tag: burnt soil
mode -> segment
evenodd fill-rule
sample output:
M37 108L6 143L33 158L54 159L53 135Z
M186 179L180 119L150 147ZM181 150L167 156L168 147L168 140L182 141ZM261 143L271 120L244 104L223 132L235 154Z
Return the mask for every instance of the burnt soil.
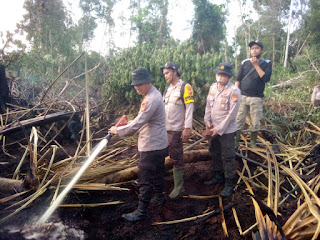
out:
M185 197L190 195L203 196L219 195L224 185L207 186L203 183L212 177L211 160L185 164L185 186L184 197L176 200L171 200L167 197L173 187L172 170L167 170L165 177L165 190L166 202L164 206L156 206L152 202L149 206L148 220L133 223L127 222L121 218L122 214L130 212L136 209L138 202L138 188L136 180L120 185L120 187L130 188L130 191L71 191L63 203L103 203L113 201L122 201L123 203L115 205L96 207L58 208L51 217L49 221L56 222L61 221L68 226L83 231L85 239L108 239L112 240L123 239L156 239L160 240L187 239L252 239L251 232L244 236L240 235L233 215L232 208L236 210L243 232L256 222L252 200L244 192L245 187L243 182L237 186L234 194L230 197L222 200L223 212L229 237L225 237L222 226L223 218L220 209L218 196L210 199L194 199ZM35 219L39 219L41 215L48 207L52 198L53 190L49 190L33 202L32 205L0 225L0 239L27 239L19 229L26 224L33 224ZM8 164L0 165L0 176L11 178L14 171L24 151L17 151L17 147L10 147L5 149L16 156L16 161L1 152L1 162L8 162ZM168 225L151 225L155 222L161 222L182 219L196 216L212 210L216 211L209 216L186 222ZM288 204L281 210L282 216L280 220L281 226L295 209L295 205ZM1 219L13 211L5 208L22 199L15 199L4 204L0 203ZM14 232L8 230L8 227L14 225L18 230ZM266 197L259 193L259 189L255 189L256 193L262 200ZM237 158L238 169L242 168L241 161ZM73 151L73 144L64 147ZM56 239L79 239L68 237L62 237ZM0 199L8 195L1 194ZM258 231L254 228L253 232ZM35 237L30 239L39 239ZM253 168L257 167L248 165Z

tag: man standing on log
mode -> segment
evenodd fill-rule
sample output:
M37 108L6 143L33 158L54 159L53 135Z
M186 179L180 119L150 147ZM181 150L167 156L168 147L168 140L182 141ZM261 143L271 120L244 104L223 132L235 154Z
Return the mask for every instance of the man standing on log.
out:
M137 221L145 219L147 216L147 209L152 196L153 190L155 190L159 201L163 201L165 158L168 154L168 139L166 129L165 109L161 94L151 83L151 77L146 68L136 68L132 74L132 83L138 94L144 96L139 112L135 119L125 126L116 127L114 126L109 129L109 133L113 134L117 134L121 137L129 136L139 131L138 148L140 155L138 166L139 170L138 178L139 184L139 204L137 209L130 213L121 215L125 220L132 221Z
M236 172L235 153L235 143L234 138L237 128L236 117L239 109L241 98L240 90L233 84L229 81L233 75L232 70L232 65L228 63L221 63L216 70L216 82L211 85L207 99L204 120L206 125L206 129L203 134L204 137L210 137L209 149L213 162L212 166L214 171L213 178L209 181L205 182L206 185L225 183L224 188L221 193L221 197L229 197L233 191L234 181Z
M250 117L250 121L251 135L250 144L252 148L256 148L256 143L258 132L260 128L260 122L263 116L264 92L265 87L265 83L269 81L272 73L272 64L270 60L266 60L260 57L263 52L264 44L260 41L251 41L249 44L251 56L253 56L249 59L247 59L242 62L236 80L235 85L241 89L242 99L237 118L237 128L238 130L236 134L236 146L239 143L241 130L244 128L246 116L249 111Z
M173 162L173 167L174 189L169 195L170 199L175 199L181 196L183 190L184 176L183 144L183 141L189 139L192 126L194 103L193 90L190 84L188 84L181 79L178 65L169 61L161 70L166 80L170 85L164 92L163 97L165 105L166 119L166 126L169 144L169 155Z

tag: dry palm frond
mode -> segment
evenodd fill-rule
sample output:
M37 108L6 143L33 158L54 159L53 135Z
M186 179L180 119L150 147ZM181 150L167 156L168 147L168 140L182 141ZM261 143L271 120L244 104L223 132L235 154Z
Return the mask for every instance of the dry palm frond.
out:
M27 148L26 148L24 153L15 171L13 175L13 179L18 179L19 177L19 175L18 175L20 171L22 165L25 159L29 149Z
M73 188L75 189L84 190L110 190L115 191L113 190L122 191L128 191L131 189L125 188L117 187L109 185L96 183L91 183L89 184L75 184Z
M0 203L5 203L11 200L24 194L30 191L31 190L27 190L27 191L20 192L4 198L0 199Z
M221 214L222 222L222 227L224 232L224 236L227 237L228 237L228 232L225 220L225 218L223 210L223 205L221 196L219 196L219 206Z
M41 188L41 185L42 187L48 175L54 159L56 154L57 148L59 147L55 146L52 146L52 156L47 170L43 178L41 184L40 182L39 188Z
M98 207L102 206L115 205L123 203L122 201L113 201L111 202L103 203L99 203L83 204L63 204L59 205L59 207L63 207L65 208L70 207L74 208L75 207Z
M256 200L251 196L252 201L254 205L256 219L259 227L259 232L262 239L265 239L265 236L269 235L267 233L266 224L264 218L264 217L258 204ZM254 196L253 191L247 180L245 178L239 171L237 171L239 175L246 185L248 190L252 196L253 194Z
M296 239L301 239L307 237L310 239L318 239L320 231L320 211L319 213L320 200L317 196L317 193L312 189L303 181L297 176L297 174L288 168L283 166L280 167L289 174L296 182L299 186L303 194L304 201L291 216L287 221L283 227L285 232L288 237ZM315 179L317 180L317 184L312 184L318 189L318 183L320 180L319 176ZM302 221L305 225L300 225Z
M251 227L244 231L243 232L240 224L240 223L238 219L238 214L237 216L236 209L234 208L232 208L233 213L236 223L237 226L240 234L241 236L245 236L245 235L253 230L258 224L257 222L251 226Z
M194 199L210 199L219 197L219 195L204 196L190 195L186 195L188 196L183 196L183 198Z
M197 220L210 215L216 212L216 210L212 210L214 211L211 211L207 213L203 214L188 218L181 219L177 220L162 222L155 222L151 224L153 225L167 225L181 223L191 221Z

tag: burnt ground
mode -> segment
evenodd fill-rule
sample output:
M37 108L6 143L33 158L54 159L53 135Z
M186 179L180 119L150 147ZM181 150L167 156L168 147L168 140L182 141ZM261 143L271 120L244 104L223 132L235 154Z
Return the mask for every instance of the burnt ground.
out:
M219 206L219 197L208 199L193 199L185 197L177 200L171 200L167 197L173 186L172 171L168 170L165 177L166 204L161 207L155 206L152 202L149 207L149 215L146 221L133 223L124 221L121 217L122 214L130 212L136 209L138 202L138 190L136 180L120 186L130 188L130 191L71 191L63 203L101 203L113 201L123 201L123 204L97 207L63 208L57 209L49 220L53 222L61 222L70 228L81 230L84 239L156 239L160 240L187 239L227 239L224 234L222 226L222 217ZM224 213L229 239L252 239L251 232L244 236L240 236L231 208L235 207L243 232L256 222L252 200L243 193L245 186L242 182L231 197L223 199ZM0 239L27 239L24 228L28 230L47 208L52 198L53 190L49 190L35 201L32 205L0 225ZM185 189L184 196L192 195L205 196L210 196L219 194L223 188L223 185L207 186L202 183L210 178L212 173L210 160L185 165ZM212 210L217 211L210 216L187 222L168 225L152 225L152 223L182 219L196 216ZM0 176L11 177L17 163L10 158L10 164L0 165ZM282 214L281 224L295 209L295 204L290 204L279 210ZM1 217L7 216L12 210L5 209L15 201L3 204L0 203ZM61 234L59 238L47 237L32 237L28 239L82 239ZM1 162L9 158L1 152ZM263 193L259 196L259 189L256 189L256 194L263 199ZM241 163L237 160L238 169L241 169ZM6 197L2 193L0 198ZM46 229L47 234L51 229Z

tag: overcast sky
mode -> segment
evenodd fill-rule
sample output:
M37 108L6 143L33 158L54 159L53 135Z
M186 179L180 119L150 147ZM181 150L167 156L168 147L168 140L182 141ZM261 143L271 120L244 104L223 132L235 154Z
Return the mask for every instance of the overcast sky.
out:
M185 0L181 1L177 0L169 0L169 9L168 18L172 23L171 28L172 32L171 33L174 38L182 41L188 39L191 34L191 27L190 22L193 17L193 13L192 0ZM0 24L0 31L6 31L8 30L13 31L16 27L16 23L22 20L22 17L25 12L23 8L24 0L0 0L1 4ZM126 9L125 4L129 4L129 0L124 0L124 4L120 6L118 5L114 12L116 24L116 29L119 29L114 36L116 40L115 42L117 47L128 47L129 43L129 39L128 35L129 30L129 26L123 26L117 16L121 13L125 16L129 15L123 11ZM227 25L227 35L229 44L231 44L232 37L234 36L234 28L239 25L240 21L238 0L232 0L229 6L229 19ZM99 28L95 33L95 37L92 41L89 48L99 52L105 52L107 38L105 32L105 26L101 24ZM79 18L81 11L77 7L79 0L63 0L66 5L72 5L72 9L74 13L74 18ZM224 0L214 0L215 5L224 3Z

